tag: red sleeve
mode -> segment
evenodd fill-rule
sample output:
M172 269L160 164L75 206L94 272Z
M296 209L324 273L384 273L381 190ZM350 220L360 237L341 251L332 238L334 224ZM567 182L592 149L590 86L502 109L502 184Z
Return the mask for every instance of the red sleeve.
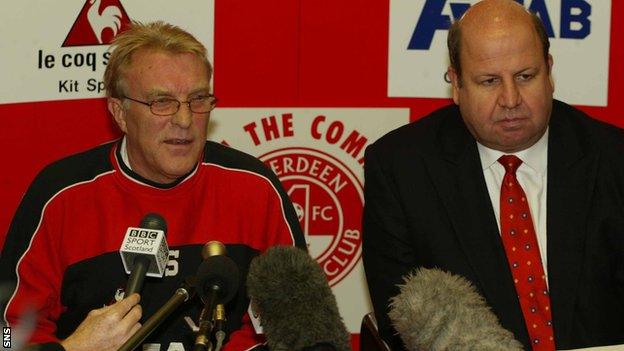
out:
M251 322L249 315L246 312L243 317L242 322L241 328L235 331L231 334L228 342L223 346L222 351L235 351L248 350L252 349L256 346L262 344L266 341L264 335L256 334Z
M39 225L35 231L29 246L19 261L17 267L17 282L16 289L6 308L5 318L9 325L19 326L21 317L32 314L36 316L35 328L29 342L36 343L59 342L55 336L56 322L63 310L60 300L60 287L62 279L62 271L58 249L61 238L55 235L54 225L49 219L55 217L49 213L55 211L49 205Z

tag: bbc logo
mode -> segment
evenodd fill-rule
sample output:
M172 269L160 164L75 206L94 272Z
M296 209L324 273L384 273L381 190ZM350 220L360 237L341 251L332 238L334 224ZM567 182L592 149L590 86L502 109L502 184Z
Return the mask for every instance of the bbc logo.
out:
M11 328L9 327L3 327L3 348L11 348Z
M130 237L147 238L152 239L156 239L159 233L155 231L141 230L132 229L130 232Z

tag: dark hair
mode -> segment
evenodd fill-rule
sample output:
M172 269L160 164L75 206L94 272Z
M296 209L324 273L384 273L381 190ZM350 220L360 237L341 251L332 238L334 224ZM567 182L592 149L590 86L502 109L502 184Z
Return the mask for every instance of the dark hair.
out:
M460 79L461 77L461 64L460 60L461 40L461 19L452 23L448 33L447 42L448 51L449 53L450 65L455 71ZM543 23L536 13L531 12L530 14L534 29L539 36L543 51L544 60L548 63L548 58L550 46L550 42Z

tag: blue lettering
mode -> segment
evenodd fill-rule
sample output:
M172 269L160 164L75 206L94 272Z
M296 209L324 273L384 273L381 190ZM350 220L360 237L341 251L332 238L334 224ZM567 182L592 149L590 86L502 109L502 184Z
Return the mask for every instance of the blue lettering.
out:
M429 50L436 31L441 30L448 30L451 24L451 17L442 13L447 0L426 0L424 6L410 40L408 46L407 50ZM585 0L561 0L561 10L560 33L560 38L582 39L588 36L591 31L591 21L588 19L591 14L591 5ZM535 13L543 22L547 35L551 38L555 38L555 33L545 0L533 0L528 7L530 11ZM452 15L454 20L459 19L469 9L471 5L467 3L455 3L451 2L450 5ZM514 0L524 6L525 6L525 0Z
M454 20L456 20L462 17L465 12L470 8L470 4L460 3L451 3L450 5L452 13Z
M451 21L449 15L443 15L442 12L445 4L445 0L427 0L421 13L419 19L408 46L408 50L429 50L435 31L440 30L446 30L450 27Z
M582 39L588 36L591 31L591 24L589 17L591 14L591 5L583 0L569 0L565 1L562 1L561 14L561 23L560 34L561 38ZM572 29L572 23L580 23L580 29ZM573 14L573 9L577 9L581 11L577 14Z
M529 7L530 11L535 13L539 16L543 23L546 30L547 36L553 38L555 36L551 20L544 0L534 0Z

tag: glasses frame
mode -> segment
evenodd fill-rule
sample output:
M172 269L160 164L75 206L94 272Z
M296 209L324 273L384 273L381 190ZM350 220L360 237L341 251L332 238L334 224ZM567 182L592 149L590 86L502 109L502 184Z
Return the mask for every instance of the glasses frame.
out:
M212 105L209 111L203 112L195 112L191 106L192 99L185 101L181 101L177 99L171 98L166 98L177 103L177 106L174 112L165 114L161 113L157 113L154 111L152 106L158 101L155 100L147 102L139 100L123 95L123 98L135 102L142 104L149 107L151 113L158 116L171 116L179 112L180 106L185 103L189 108L192 113L202 114L206 114L211 112L216 106L218 99L214 94L207 94L207 98L214 98Z

